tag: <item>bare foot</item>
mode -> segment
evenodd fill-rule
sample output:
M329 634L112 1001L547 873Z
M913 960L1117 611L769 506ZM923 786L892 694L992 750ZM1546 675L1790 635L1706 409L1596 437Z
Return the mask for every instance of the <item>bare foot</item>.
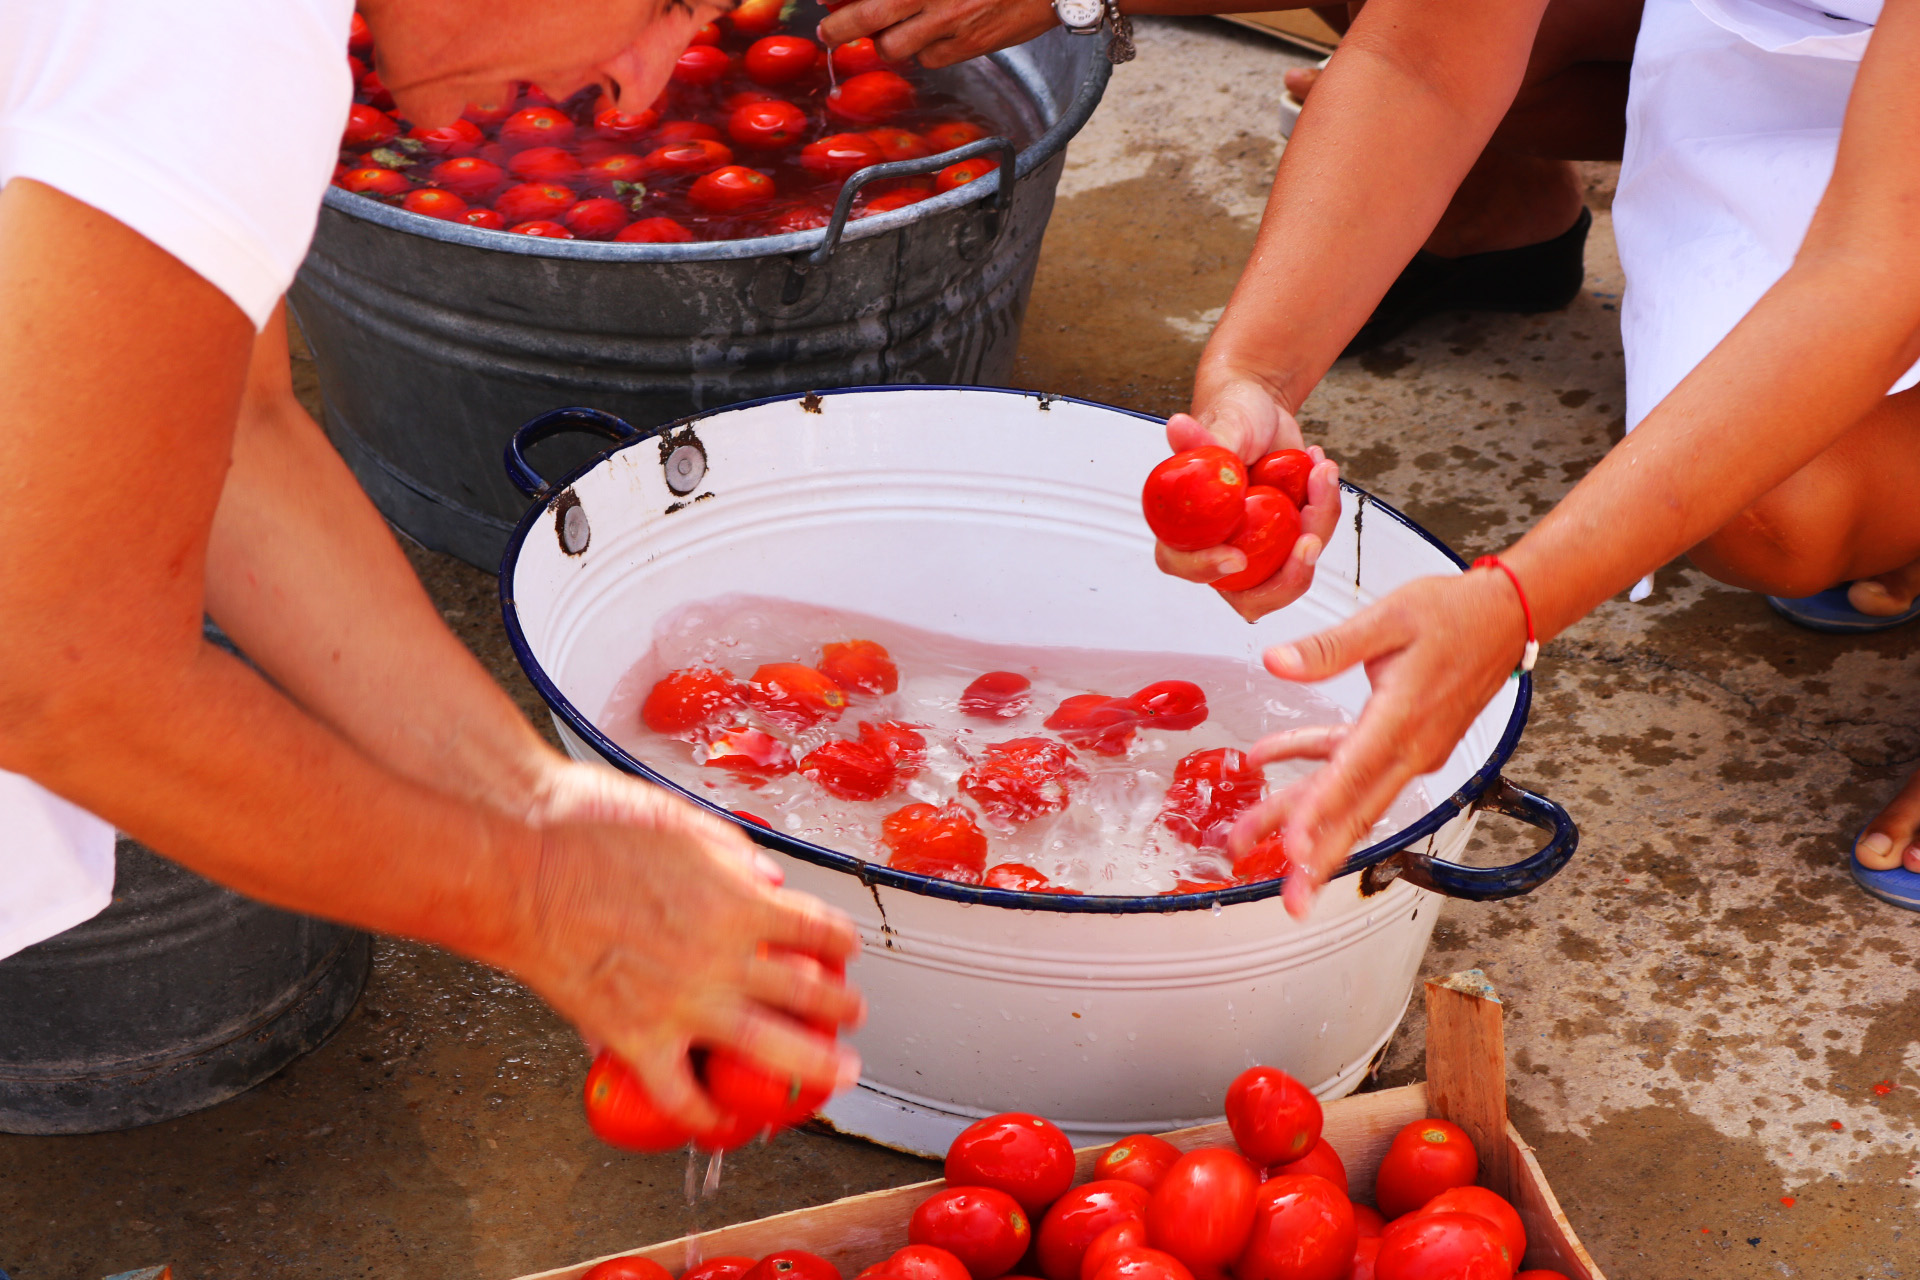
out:
M1849 588L1848 599L1853 608L1864 614L1877 617L1892 617L1906 612L1920 595L1920 562L1892 572L1856 581Z
M1903 865L1907 870L1920 872L1920 844L1916 844L1916 829L1920 827L1920 772L1909 778L1898 795L1869 824L1857 844L1855 854L1862 865L1873 870L1887 870Z

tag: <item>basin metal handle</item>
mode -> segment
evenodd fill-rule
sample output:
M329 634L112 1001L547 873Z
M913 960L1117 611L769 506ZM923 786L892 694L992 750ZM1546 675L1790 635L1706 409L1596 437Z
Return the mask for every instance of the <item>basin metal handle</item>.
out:
M563 434L582 432L599 436L621 445L652 434L636 428L619 417L594 409L582 407L569 407L549 411L528 421L514 431L504 451L505 469L510 480L528 497L538 499L550 496L551 486L527 460L526 451L536 444Z
M871 165L852 174L842 187L820 245L804 256L795 256L781 302L790 307L802 297L807 274L827 263L842 237L856 195L863 186L877 180L928 175L968 159L993 152L999 152L998 185L987 201L988 217L986 232L989 241L998 235L1000 218L1011 200L1018 152L1013 142L1003 137L991 136L933 156Z
M1498 777L1474 804L1474 808L1502 814L1552 834L1546 846L1519 862L1501 867L1480 868L1434 859L1425 851L1411 847L1394 856L1404 878L1416 885L1455 898L1473 901L1497 900L1526 894L1552 878L1571 858L1579 843L1579 830L1566 810L1555 802Z

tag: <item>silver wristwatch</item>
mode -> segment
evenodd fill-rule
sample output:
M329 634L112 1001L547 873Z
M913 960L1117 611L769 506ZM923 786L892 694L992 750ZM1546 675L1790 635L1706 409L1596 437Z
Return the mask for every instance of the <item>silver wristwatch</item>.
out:
M1053 8L1061 24L1073 35L1094 35L1105 25L1112 28L1107 51L1110 62L1116 65L1131 60L1135 53L1130 19L1120 11L1119 0L1052 0Z

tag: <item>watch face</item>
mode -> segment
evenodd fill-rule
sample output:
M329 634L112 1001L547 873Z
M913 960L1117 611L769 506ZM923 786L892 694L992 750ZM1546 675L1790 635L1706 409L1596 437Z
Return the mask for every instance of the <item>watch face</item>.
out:
M1054 9L1062 24L1069 28L1083 30L1097 28L1102 19L1104 11L1102 0L1054 0Z

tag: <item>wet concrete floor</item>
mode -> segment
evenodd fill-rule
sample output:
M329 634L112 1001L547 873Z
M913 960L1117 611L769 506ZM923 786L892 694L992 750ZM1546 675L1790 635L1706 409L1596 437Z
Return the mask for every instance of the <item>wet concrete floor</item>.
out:
M1912 917L1856 893L1842 863L1848 839L1920 754L1920 662L1911 633L1837 640L1788 628L1754 598L1672 565L1647 603L1611 602L1542 655L1533 722L1508 774L1566 803L1584 830L1580 857L1540 893L1500 905L1447 904L1426 970L1483 967L1507 998L1513 1105L1578 1231L1612 1278L1899 1276L1920 1270L1903 1235L1915 1198L1914 1130L1920 1117L1920 951ZM67 1280L170 1260L181 1280L250 1277L510 1277L686 1231L682 1159L617 1154L591 1139L575 1099L586 1057L568 1029L514 983L480 967L412 944L382 943L366 998L334 1041L252 1093L206 1114L125 1134L59 1139L0 1137L0 1265L17 1280ZM1263 38L1207 21L1150 21L1088 131L1073 147L1027 318L1017 382L1165 414L1183 406L1193 363L1243 261L1276 156L1279 70L1300 61ZM1349 478L1407 511L1467 556L1500 549L1572 485L1622 430L1617 271L1607 213L1611 172L1595 165L1588 291L1566 313L1538 318L1445 317L1382 352L1338 365L1306 408L1312 434L1344 462ZM698 1222L712 1226L928 1176L932 1166L844 1139L802 1132L735 1156ZM489 578L440 556L414 556L447 617L530 710L539 709L503 645ZM1387 1084L1419 1075L1418 1013L1388 1055ZM1490 857L1518 857L1530 835L1489 819L1479 843Z

